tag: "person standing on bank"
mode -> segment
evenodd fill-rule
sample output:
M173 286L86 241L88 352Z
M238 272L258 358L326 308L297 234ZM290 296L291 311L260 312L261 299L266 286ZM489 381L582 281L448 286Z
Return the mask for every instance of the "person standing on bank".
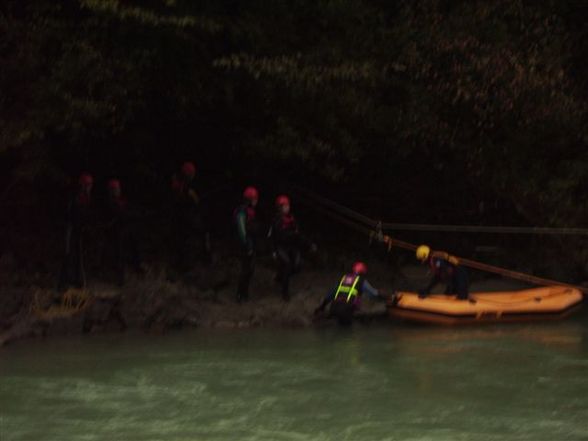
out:
M259 198L259 193L256 188L249 186L243 191L243 201L241 205L235 209L233 217L237 235L241 267L237 290L236 298L239 303L248 301L249 297L249 285L255 269L256 241L259 229L257 224L256 215L256 209Z
M195 241L200 241L200 260L205 264L210 264L212 260L210 234L206 217L202 205L201 197L195 186L196 166L191 162L184 162L182 166L180 172L172 177L171 186L173 197L173 227L176 269L181 273L191 270L194 255L193 250Z
M125 282L125 267L130 263L133 269L138 273L142 273L141 263L139 255L137 239L131 223L131 217L129 211L127 199L123 196L121 184L118 179L111 179L108 183L108 198L106 208L106 213L109 227L108 234L108 241L113 255L112 259L116 272L116 278L119 286L123 286Z
M71 286L82 289L86 286L86 278L83 260L83 234L89 220L91 207L91 197L94 180L92 176L88 173L82 173L78 180L78 188L76 193L69 201L66 211L66 223L65 254L58 283L58 291L65 291Z
M279 195L276 200L276 205L277 211L275 219L268 234L268 238L272 239L273 249L273 256L277 263L277 271L275 280L281 285L282 296L285 301L290 301L289 285L291 276L299 272L301 264L301 255L302 249L310 249L313 253L318 248L300 233L297 221L291 212L291 208L290 199L285 195Z

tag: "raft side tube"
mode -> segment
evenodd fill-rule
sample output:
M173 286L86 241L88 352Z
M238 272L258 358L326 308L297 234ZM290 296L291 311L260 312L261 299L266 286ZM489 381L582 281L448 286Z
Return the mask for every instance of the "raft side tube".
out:
M469 300L459 300L455 296L439 295L431 295L425 298L420 298L417 293L407 292L398 293L398 300L395 305L391 303L387 304L389 316L409 320L428 323L451 325L463 323L516 322L534 320L551 320L564 318L581 306L583 294L578 289L556 286L551 286L518 291L482 293L472 293Z

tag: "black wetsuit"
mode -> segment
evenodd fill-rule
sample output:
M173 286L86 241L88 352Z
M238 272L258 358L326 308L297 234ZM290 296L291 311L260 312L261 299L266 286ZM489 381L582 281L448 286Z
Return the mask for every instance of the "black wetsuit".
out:
M211 254L210 231L207 219L198 193L192 181L189 181L181 177L172 177L172 189L174 197L173 202L173 243L175 251L175 258L176 268L182 272L190 269L194 258L193 250L195 241L199 241L201 245L200 248L199 260L206 264L210 263L212 258Z
M241 268L238 284L237 293L237 302L247 301L249 297L249 285L255 269L256 240L259 230L256 218L256 209L249 204L243 204L236 209L233 216L238 240L238 246Z
M79 192L76 196L72 197L69 202L66 211L66 223L65 254L58 284L58 290L65 290L72 285L77 288L83 288L86 284L86 278L83 260L83 238L84 230L88 222L90 216L91 196L83 192Z
M374 287L362 276L357 274L350 273L344 275L339 284L328 293L321 304L315 312L322 311L330 304L329 316L336 318L339 324L345 326L351 325L354 312L359 309L361 302L361 298L364 293L375 299L384 299Z
M117 277L117 282L123 286L125 279L125 265L130 264L136 271L140 271L140 258L137 238L131 220L131 216L126 199L121 196L117 197L111 196L108 201L106 209L109 228L107 233L108 243L112 252L113 262Z
M278 265L276 279L281 284L282 295L287 301L290 297L289 289L290 277L300 270L302 248L309 248L309 241L300 233L296 220L292 214L279 214L272 225L268 236L272 239L274 252L277 260Z

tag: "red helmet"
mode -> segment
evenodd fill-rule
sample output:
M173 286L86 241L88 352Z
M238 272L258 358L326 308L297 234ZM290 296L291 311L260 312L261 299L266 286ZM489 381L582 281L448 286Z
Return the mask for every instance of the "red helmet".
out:
M276 198L276 204L278 207L286 205L290 205L290 201L287 195L281 195Z
M365 275L367 272L367 266L365 263L361 262L357 262L353 264L352 269L353 273L360 275Z
M82 186L88 186L93 185L93 178L91 174L87 173L82 173L79 178L79 184Z
M121 184L119 180L117 179L112 179L108 181L108 188L112 190L119 189L121 188Z
M194 176L196 171L195 165L191 162L184 162L181 168L181 171L184 176Z
M249 186L244 190L243 195L245 199L250 201L259 199L259 193L257 189L255 187Z

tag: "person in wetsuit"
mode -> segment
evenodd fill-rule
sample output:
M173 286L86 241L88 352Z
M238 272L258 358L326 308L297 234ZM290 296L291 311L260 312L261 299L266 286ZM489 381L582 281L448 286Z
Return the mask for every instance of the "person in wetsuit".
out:
M129 211L127 199L123 196L120 179L111 179L108 183L108 197L106 207L106 215L108 224L107 239L107 244L112 252L112 260L116 273L117 282L121 287L125 282L125 269L128 263L138 273L142 272L137 239L131 220L131 215Z
M195 186L196 167L192 162L185 162L182 166L180 172L172 177L171 186L173 197L173 208L172 212L173 228L173 243L175 250L175 267L181 273L191 270L194 256L193 250L194 242L199 241L201 245L200 250L199 260L208 265L212 260L210 233L209 225L202 206L201 197Z
M257 234L259 230L256 217L256 209L259 198L259 193L257 189L250 186L245 189L243 193L243 202L234 210L233 219L236 230L238 242L238 252L241 266L236 297L238 303L248 301L249 297L249 287L251 279L254 273L255 265Z
M354 313L360 308L362 294L366 294L371 298L384 300L385 297L369 283L365 277L367 273L367 266L362 262L356 262L353 266L351 272L343 275L339 284L329 292L320 305L315 309L314 314L315 317L323 313L326 307L330 304L329 317L333 317L337 319L338 323L343 326L347 326L351 325Z
M66 291L72 285L77 288L84 288L86 285L86 279L85 270L83 262L83 236L91 214L91 198L94 179L89 173L84 173L79 176L77 193L69 200L66 211L65 253L61 271L58 283L58 291Z
M460 265L458 259L444 252L433 251L426 245L420 245L416 251L416 258L424 264L428 265L433 275L428 285L419 291L419 297L423 298L428 295L435 285L442 283L446 283L445 295L451 294L456 295L458 299L465 300L469 298L468 275L464 267Z
M286 302L290 300L290 293L289 289L290 279L292 275L300 271L302 250L309 249L313 252L316 252L317 247L301 234L296 219L291 212L290 199L285 195L279 195L276 200L277 213L273 223L268 234L268 238L272 239L273 251L273 256L277 263L277 271L275 280L280 284L283 298Z

